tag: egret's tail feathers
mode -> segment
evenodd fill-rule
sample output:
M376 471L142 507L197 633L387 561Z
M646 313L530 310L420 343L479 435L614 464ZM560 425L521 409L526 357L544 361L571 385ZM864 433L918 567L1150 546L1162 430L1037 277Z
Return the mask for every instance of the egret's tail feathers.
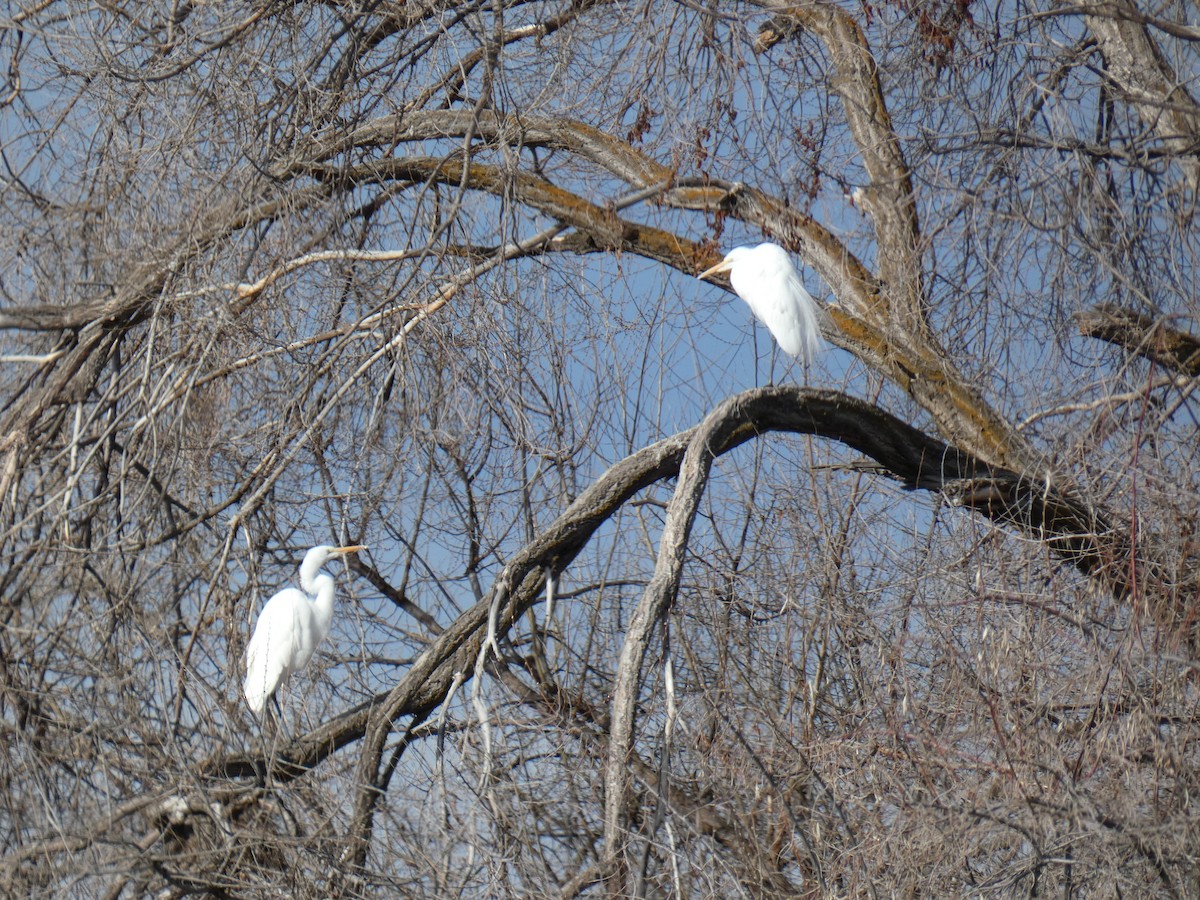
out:
M266 673L261 671L248 671L243 688L248 705L257 716L261 716L265 708L270 692L266 690Z
M282 681L283 674L277 662L273 664L269 653L266 653L257 633L248 648L246 675L243 686L243 690L248 704L256 715L261 716L269 699Z

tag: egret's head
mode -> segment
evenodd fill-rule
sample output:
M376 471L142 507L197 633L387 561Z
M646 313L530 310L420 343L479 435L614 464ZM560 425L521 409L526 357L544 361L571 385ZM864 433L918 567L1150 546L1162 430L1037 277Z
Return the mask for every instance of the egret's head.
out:
M318 569L333 557L366 550L364 545L353 545L336 547L328 545L319 545L307 551L302 566L309 570L314 570Z
M732 268L736 261L740 251L746 248L733 248L724 258L720 263L705 270L697 276L700 279L706 279L714 275L729 272Z
M720 263L700 273L697 277L704 280L712 275L723 273L732 273L735 267L740 267L747 273L758 269L778 267L782 265L790 265L786 251L777 245L770 243L765 243L755 246L741 246L731 249Z

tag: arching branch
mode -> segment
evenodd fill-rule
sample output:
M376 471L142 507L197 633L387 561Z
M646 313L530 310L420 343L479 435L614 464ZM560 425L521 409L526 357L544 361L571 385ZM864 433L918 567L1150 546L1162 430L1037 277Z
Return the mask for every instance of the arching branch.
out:
M1105 304L1078 314L1076 318L1081 334L1100 339L1123 348L1131 353L1139 355L1169 370L1191 377L1200 376L1200 338L1188 332L1169 326L1165 321L1111 304Z
M486 634L489 611L497 592L506 598L497 621L498 633L505 633L541 596L545 568L560 571L572 562L603 523L636 494L655 482L679 476L691 446L695 468L687 480L693 494L700 489L705 463L771 431L810 434L836 440L870 457L905 488L945 494L951 501L1046 544L1062 559L1103 583L1117 596L1136 600L1154 620L1175 629L1190 621L1177 592L1152 584L1156 578L1167 580L1161 568L1137 558L1126 526L1111 520L1050 481L1037 481L985 463L926 434L873 405L838 392L786 386L753 389L725 400L698 426L662 440L617 462L591 485L550 526L515 555L498 578L489 595L459 617L428 646L395 687L294 742L280 754L276 780L295 779L344 746L363 739L353 833L365 834L377 798L376 787L384 748L395 722L406 716L423 717L442 703L458 672L468 677ZM643 619L652 624L656 612L672 599L680 555L686 547L688 506L683 505L665 572L652 583ZM239 754L211 759L200 767L205 776L252 777L257 757ZM640 664L630 664L630 677L640 673Z
M635 717L645 658L653 631L677 595L694 519L707 482L716 448L727 442L730 431L737 428L737 420L722 404L707 417L693 433L682 461L677 486L663 527L654 574L627 626L614 681L609 749L605 767L604 845L602 865L614 896L622 896L627 870L624 848L627 827L623 817L630 801L631 783L630 761L634 753Z

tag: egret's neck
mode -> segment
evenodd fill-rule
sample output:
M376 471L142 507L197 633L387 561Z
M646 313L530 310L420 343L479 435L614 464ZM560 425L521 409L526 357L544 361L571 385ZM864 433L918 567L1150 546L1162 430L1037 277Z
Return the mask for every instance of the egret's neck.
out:
M311 599L317 641L323 640L329 630L332 621L335 586L333 578L321 570L322 564L327 560L329 548L315 548L306 555L299 572L302 589Z
M334 579L324 572L320 572L313 577L302 581L302 585L306 593L312 598L313 606L313 611L317 621L318 633L323 637L328 631L332 620L335 589Z
M322 575L322 566L325 561L325 557L311 550L303 559L298 572L301 587L305 593L311 596L316 594L318 590L317 582L318 576Z
M312 599L319 635L324 636L327 632L332 619L335 587L333 578L321 570L321 564L324 560L311 560L307 556L300 568L300 581L302 589Z

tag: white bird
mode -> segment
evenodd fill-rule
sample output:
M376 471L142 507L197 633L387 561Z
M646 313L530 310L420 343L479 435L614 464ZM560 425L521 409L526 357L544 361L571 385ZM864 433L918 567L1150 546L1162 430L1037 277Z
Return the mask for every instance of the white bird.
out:
M256 714L261 715L269 698L273 699L281 722L283 717L275 692L286 678L306 665L320 642L327 636L332 622L335 587L333 578L320 570L330 558L367 549L360 545L337 547L320 544L307 552L299 569L300 582L303 592L294 588L283 589L269 599L260 613L247 652L244 692L249 706Z
M752 247L737 247L731 250L720 263L699 274L697 278L704 279L715 274L728 272L733 289L750 307L755 316L767 327L783 350L807 365L813 361L821 345L818 305L804 287L785 250L772 242Z

